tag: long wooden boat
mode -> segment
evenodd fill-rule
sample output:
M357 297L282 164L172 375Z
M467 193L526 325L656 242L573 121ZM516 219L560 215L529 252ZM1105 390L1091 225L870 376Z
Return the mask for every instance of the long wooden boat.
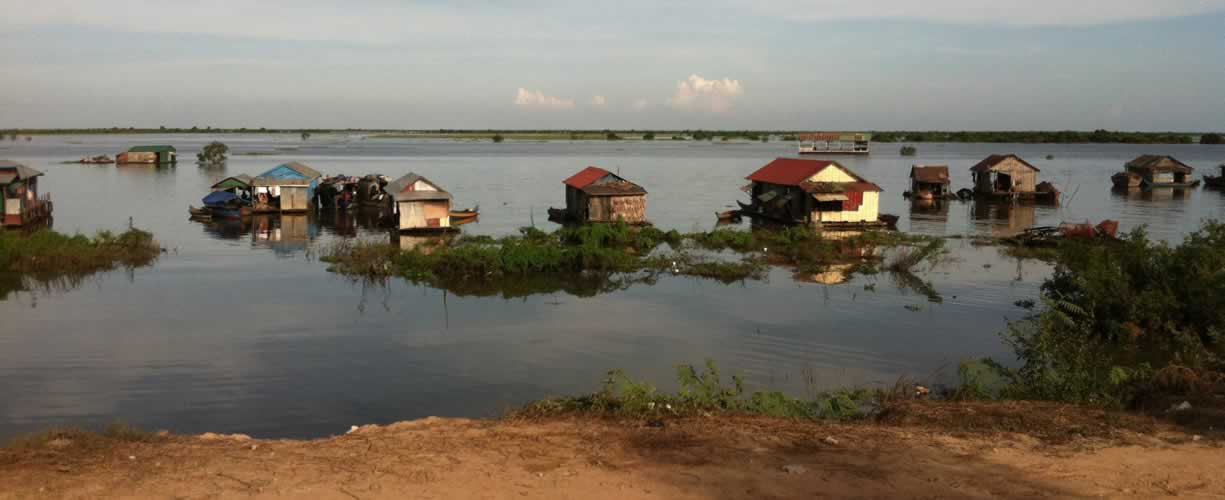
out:
M473 219L479 216L479 208L472 208L474 209L458 210L450 210L449 215L453 224L457 219L460 220Z
M193 206L189 206L189 216L191 219L204 220L211 220L212 216L212 212L209 208L205 207L198 208Z
M805 221L777 216L760 211L753 205L746 204L738 200L737 203L740 208L740 212L741 214L787 224L801 224Z
M730 221L742 218L741 217L741 210L727 210L729 211L716 212L717 219L720 221Z

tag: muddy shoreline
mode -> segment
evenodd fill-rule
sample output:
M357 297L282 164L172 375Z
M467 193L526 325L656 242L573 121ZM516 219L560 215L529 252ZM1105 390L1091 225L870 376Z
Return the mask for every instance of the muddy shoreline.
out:
M1209 497L1225 494L1225 479L1218 472L1225 462L1220 435L1201 436L1145 417L1046 403L919 403L902 407L887 420L835 423L761 417L711 416L650 421L577 416L536 419L469 420L434 417L382 426L361 426L339 436L312 440L263 440L241 435L158 436L132 441L66 437L0 450L0 498L363 498L710 498L787 498L820 496L969 497L1096 496L1142 498L1170 495Z

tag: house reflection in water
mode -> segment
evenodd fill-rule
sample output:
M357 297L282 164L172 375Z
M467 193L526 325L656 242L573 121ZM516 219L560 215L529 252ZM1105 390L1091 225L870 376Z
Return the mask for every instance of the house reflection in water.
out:
M997 236L1008 236L1016 234L1036 224L1036 209L1034 205L1021 203L1017 204L1005 202L1003 203L986 200L974 200L971 206L971 218L977 225L989 227L992 235Z
M1112 194L1130 201L1135 201L1156 202L1188 199L1191 195L1192 189L1186 188L1168 187L1138 188L1116 188L1112 189Z
M252 216L252 240L253 246L269 248L279 255L290 255L305 251L311 241L318 237L318 227L311 218L310 214L301 213L297 214L256 214Z
M960 203L944 199L932 199L926 200L912 199L910 203L910 215L911 231L930 234L944 234L947 227L950 203Z

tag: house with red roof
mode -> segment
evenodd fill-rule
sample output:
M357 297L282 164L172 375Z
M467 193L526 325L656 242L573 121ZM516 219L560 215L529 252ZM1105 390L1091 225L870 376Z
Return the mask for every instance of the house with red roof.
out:
M868 181L836 161L787 158L778 158L746 177L751 183L752 202L748 210L764 216L789 223L824 224L871 224L879 221L879 195L882 190L878 185Z
M639 224L646 223L646 190L640 186L604 169L594 166L590 166L563 181L566 192L566 203L565 218L571 221L584 223L597 222L615 222L622 220L631 224Z

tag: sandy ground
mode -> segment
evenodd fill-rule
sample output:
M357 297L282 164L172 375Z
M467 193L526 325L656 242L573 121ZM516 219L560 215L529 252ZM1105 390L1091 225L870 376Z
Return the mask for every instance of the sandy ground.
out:
M77 443L70 439L55 439L41 446L0 450L0 498L287 498L368 499L414 498L697 499L864 497L956 498L1008 497L1225 498L1225 453L1219 438L1194 436L1169 429L1125 430L1113 424L1054 423L1074 430L1032 434L969 428L959 430L912 423L827 424L752 417L716 417L657 421L575 418L488 421L432 418L383 426L367 426L338 437L308 441L251 439L244 436L170 436L150 442Z

